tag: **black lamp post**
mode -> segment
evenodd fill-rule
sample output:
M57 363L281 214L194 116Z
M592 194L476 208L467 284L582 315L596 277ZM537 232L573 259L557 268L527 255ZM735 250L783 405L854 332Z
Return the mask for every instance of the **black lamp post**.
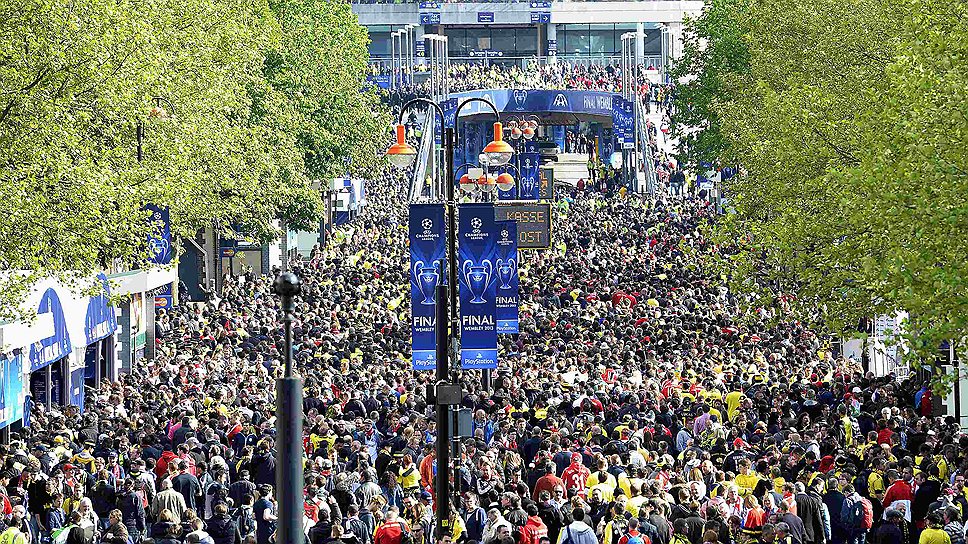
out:
M273 292L280 297L280 304L285 332L284 375L276 381L276 429L278 437L276 459L276 494L279 506L278 511L277 542L288 544L303 544L304 536L302 527L304 482L302 444L302 379L293 376L292 359L292 323L295 306L294 297L301 292L301 282L298 276L290 272L284 272L276 278L273 285Z
M400 110L396 129L397 141L386 153L387 159L395 166L402 168L409 166L416 157L416 150L405 141L404 115L410 107L419 104L432 107L440 117L445 147L446 172L444 194L447 219L447 259L440 262L441 268L448 268L448 285L437 285L436 323L436 383L427 390L428 404L436 405L436 419L437 433L436 452L437 470L434 484L436 513L435 540L450 532L450 445L452 433L449 407L460 403L462 397L456 365L452 377L450 360L459 361L459 336L460 324L457 309L457 245L455 185L455 169L453 163L455 144L455 130L461 109L471 102L481 102L489 106L498 120L494 125L494 140L483 149L492 166L503 166L510 160L513 150L504 140L499 111L490 101L477 97L464 100L458 106L455 113L455 127L443 127L443 109L435 102L425 98L416 98L407 102ZM432 131L436 124L429 115L427 121ZM489 379L489 371L484 371L485 381ZM446 324L450 320L449 334Z
M174 115L174 108L172 104L167 98L156 96L152 98L155 104L150 111L150 116L162 118L167 117L168 113L162 106L167 105L168 109ZM145 129L144 122L139 118L136 128L136 158L139 163L143 161L143 142L145 134Z

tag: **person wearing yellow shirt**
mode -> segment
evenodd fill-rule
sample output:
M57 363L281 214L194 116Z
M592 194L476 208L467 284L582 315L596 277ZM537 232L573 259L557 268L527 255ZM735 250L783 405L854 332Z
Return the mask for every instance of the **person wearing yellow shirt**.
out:
M944 523L940 512L932 512L927 516L928 526L921 534L918 544L952 544L950 537L943 527Z
M642 505L648 501L648 498L642 494L642 485L637 482L632 485L630 497L626 505L626 511L634 517L637 518Z
M602 530L602 544L617 544L622 537L626 534L628 527L628 523L625 516L626 505L622 503L615 503L612 508L614 514L611 521L605 522L603 519L604 526Z
M759 475L752 471L752 462L748 459L742 459L739 464L739 469L740 473L735 477L735 482L738 488L740 496L747 496L751 494L755 491L761 480Z
M597 470L590 474L586 482L586 488L591 488L601 485L599 484L605 485L611 489L611 493L614 494L614 491L618 484L616 478L608 472L608 465L604 458L600 458L597 464Z
M404 490L410 492L419 489L420 479L420 473L410 454L404 455L400 465L397 481Z
M745 395L740 391L732 391L726 395L725 399L726 403L727 415L731 422L736 415L742 399Z

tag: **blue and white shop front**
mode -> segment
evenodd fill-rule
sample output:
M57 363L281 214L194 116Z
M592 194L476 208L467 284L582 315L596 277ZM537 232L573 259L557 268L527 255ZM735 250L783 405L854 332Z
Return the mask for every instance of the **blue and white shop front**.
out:
M0 425L4 435L29 424L30 407L37 402L49 408L62 410L70 405L83 412L85 383L94 387L100 379L115 379L117 374L114 336L118 326L114 307L109 303L110 287L106 278L100 274L97 279L101 293L95 296L86 296L54 281L40 281L24 304L25 309L36 310L38 318L30 323L0 323L0 367L2 374L0 393Z

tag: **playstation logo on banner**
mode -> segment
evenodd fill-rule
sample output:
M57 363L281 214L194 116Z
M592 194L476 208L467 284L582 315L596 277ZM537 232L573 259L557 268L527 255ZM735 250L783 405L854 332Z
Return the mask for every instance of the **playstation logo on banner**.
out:
M528 90L519 90L513 90L513 98L515 106L515 109L522 110L524 109L528 94Z
M566 97L563 93L558 93L555 97L552 104L553 107L568 108L568 102Z

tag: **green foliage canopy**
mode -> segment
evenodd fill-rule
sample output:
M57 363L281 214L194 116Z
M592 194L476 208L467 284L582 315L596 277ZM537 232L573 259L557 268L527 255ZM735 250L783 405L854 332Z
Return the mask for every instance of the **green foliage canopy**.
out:
M792 309L801 317L820 319L836 331L850 330L863 317L909 311L908 341L917 362L933 359L942 340L953 340L963 354L968 330L968 206L964 197L968 188L968 45L962 37L968 29L968 5L958 0L710 0L702 15L689 23L686 62L679 66L682 82L676 122L696 149L683 157L688 164L715 158L741 165L744 173L726 184L735 212L715 227L721 242L735 247L722 262L739 288L754 289L767 296L795 295Z
M170 207L174 236L192 236L201 228L241 224L250 236L267 241L277 235L276 220L298 229L314 229L323 207L312 182L347 173L343 157L352 157L354 168L363 172L375 161L387 118L372 94L363 93L368 38L345 3L320 0L267 1L205 0L131 2L127 0L0 0L0 143L0 271L28 270L33 278L54 274L86 275L102 270L142 266L147 255L144 241L150 228L143 206L151 202ZM7 315L28 283L0 281L0 306ZM137 125L144 125L143 162L136 161Z

